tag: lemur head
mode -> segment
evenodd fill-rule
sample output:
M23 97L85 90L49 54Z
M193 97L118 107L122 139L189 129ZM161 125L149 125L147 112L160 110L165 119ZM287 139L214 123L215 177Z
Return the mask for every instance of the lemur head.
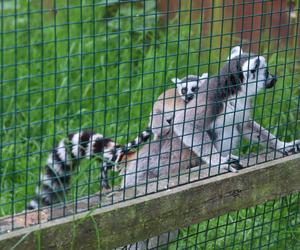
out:
M277 80L276 77L269 73L267 63L265 57L251 54L250 55L243 52L240 46L236 46L231 50L231 54L227 59L230 61L235 62L239 68L242 72L242 79L241 90L248 95L254 95L261 90L266 88L270 88L274 87Z
M173 78L172 81L172 82L177 84L176 85L177 91L181 98L187 103L192 100L199 89L199 84L207 80L208 76L208 73L203 73L200 77L198 76L192 75L188 75L188 76L181 79L177 78Z

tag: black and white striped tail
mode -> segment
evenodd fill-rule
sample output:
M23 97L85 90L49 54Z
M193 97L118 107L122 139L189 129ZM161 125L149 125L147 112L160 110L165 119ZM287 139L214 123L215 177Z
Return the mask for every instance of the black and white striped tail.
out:
M151 128L147 127L147 129L143 131L140 135L136 137L136 139L131 142L127 143L124 147L124 153L126 153L135 148L139 146L140 144L145 142L151 137L152 133Z
M45 172L41 175L40 184L37 186L35 191L36 195L34 199L30 201L27 207L29 209L35 209L41 206L48 206L63 198L70 184L72 171L77 167L81 159L85 158L89 159L96 156L100 156L98 161L101 162L101 171L100 178L102 187L108 189L110 188L108 182L108 171L113 165L121 160L123 155L127 153L149 139L152 133L150 129L146 129L133 141L123 146L118 145L109 138L104 138L103 135L86 131L79 133L68 135L68 139L62 139L49 155L45 167Z
M77 167L81 159L86 158L91 158L98 154L102 156L103 162L102 160L101 177L102 185L106 188L108 184L107 175L108 166L115 157L113 154L117 146L111 139L105 138L100 134L96 134L87 131L68 135L68 139L62 139L49 155L45 167L45 172L41 175L40 184L37 186L35 191L36 195L34 199L30 201L27 207L29 209L35 209L41 206L46 206L58 201L64 197L70 183L72 171Z

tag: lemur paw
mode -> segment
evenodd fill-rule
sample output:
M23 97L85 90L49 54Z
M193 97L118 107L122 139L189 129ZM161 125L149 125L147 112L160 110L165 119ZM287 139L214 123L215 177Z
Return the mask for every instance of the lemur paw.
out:
M292 154L299 153L300 151L300 140L295 140L295 141L287 143L284 144L284 147L278 150L280 152L285 156L289 156L287 155Z
M240 162L240 161L239 157L238 157L234 155L231 155L227 157L226 164L224 164L223 168L229 171L229 172L238 173L238 171L242 169L243 167L243 166Z

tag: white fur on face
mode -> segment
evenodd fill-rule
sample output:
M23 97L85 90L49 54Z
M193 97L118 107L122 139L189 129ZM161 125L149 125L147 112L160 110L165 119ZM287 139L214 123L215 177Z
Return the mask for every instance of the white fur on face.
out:
M229 60L237 56L241 56L239 55L243 54L243 51L241 47L239 46L235 46L235 47L231 49L231 53L230 54L228 58L227 56L227 60Z
M177 88L178 92L181 96L184 100L185 99L185 95L192 94L194 94L196 89L197 89L198 85L198 82L196 81L189 81L191 82L186 82L177 84Z
M242 67L243 72L244 76L244 83L246 83L246 85L242 87L245 88L245 91L247 95L248 96L254 95L260 91L260 90L265 88L266 76L267 65L266 60L263 56L257 56L251 58L244 63Z
M199 81L180 82L181 80L177 78L173 78L172 80L174 83L176 82L177 91L183 100L186 101L188 95L195 95L196 92L198 92L198 86L208 79L208 73L204 73L199 77Z
M267 65L266 60L263 56L254 56L256 57L252 57L243 64L242 67L244 78L244 83L247 85L242 86L242 90L247 96L251 96L257 94L261 89L265 88L266 76ZM231 49L231 51L230 56L226 59L228 60L232 59L241 55L244 53L241 47L240 46L236 46Z

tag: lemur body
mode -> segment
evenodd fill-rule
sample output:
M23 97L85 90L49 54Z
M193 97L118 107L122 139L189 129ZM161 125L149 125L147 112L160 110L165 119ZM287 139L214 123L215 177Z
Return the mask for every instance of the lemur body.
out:
M181 142L179 137L175 136L171 128L171 131L159 140L152 141L146 144L136 152L128 155L122 159L124 159L123 164L126 166L122 168L121 173L123 180L121 187L129 187L134 186L148 179L152 179L157 177L161 177L178 174L181 169L186 169L190 167L197 166L201 164L200 158Z
M150 118L149 125L150 129L154 135L154 139L151 143L144 145L142 149L136 153L132 153L126 157L127 167L122 169L121 174L125 173L128 178L128 185L132 186L134 183L135 177L131 178L130 175L134 175L136 171L136 161L137 159L140 173L138 175L138 179L143 179L145 174L149 176L149 178L157 176L158 170L160 175L175 174L181 169L185 169L191 166L196 166L200 164L199 158L181 143L178 137L174 137L172 128L175 113L180 110L185 110L186 105L194 98L198 91L200 85L205 84L207 80L208 74L205 73L201 76L189 75L181 79L175 78L171 80L176 84L176 89L169 89L160 95L154 105ZM149 158L151 158L149 169L148 166Z
M228 159L230 158L231 150L236 149L241 135L250 141L264 144L270 148L286 154L300 150L300 140L289 142L285 142L281 141L251 118L251 99L261 90L267 88L272 88L276 82L276 78L269 73L266 61L264 57L244 54L240 47L234 47L232 51L227 63L220 74L232 74L236 73L234 77L225 81L221 79L219 87L221 93L214 96L215 100L211 102L213 109L217 102L218 112L212 112L207 108L203 108L205 98L210 96L206 94L201 94L201 98L194 99L186 105L189 112L180 111L175 114L174 123L174 131L181 139L184 144L192 149L193 152L204 161L213 165L220 165L225 168L228 166ZM234 88L227 88L228 80L235 81L239 79L240 83L235 84ZM214 118L208 122L202 119L211 113ZM227 98L221 98L224 94ZM221 87L225 87L222 91Z

